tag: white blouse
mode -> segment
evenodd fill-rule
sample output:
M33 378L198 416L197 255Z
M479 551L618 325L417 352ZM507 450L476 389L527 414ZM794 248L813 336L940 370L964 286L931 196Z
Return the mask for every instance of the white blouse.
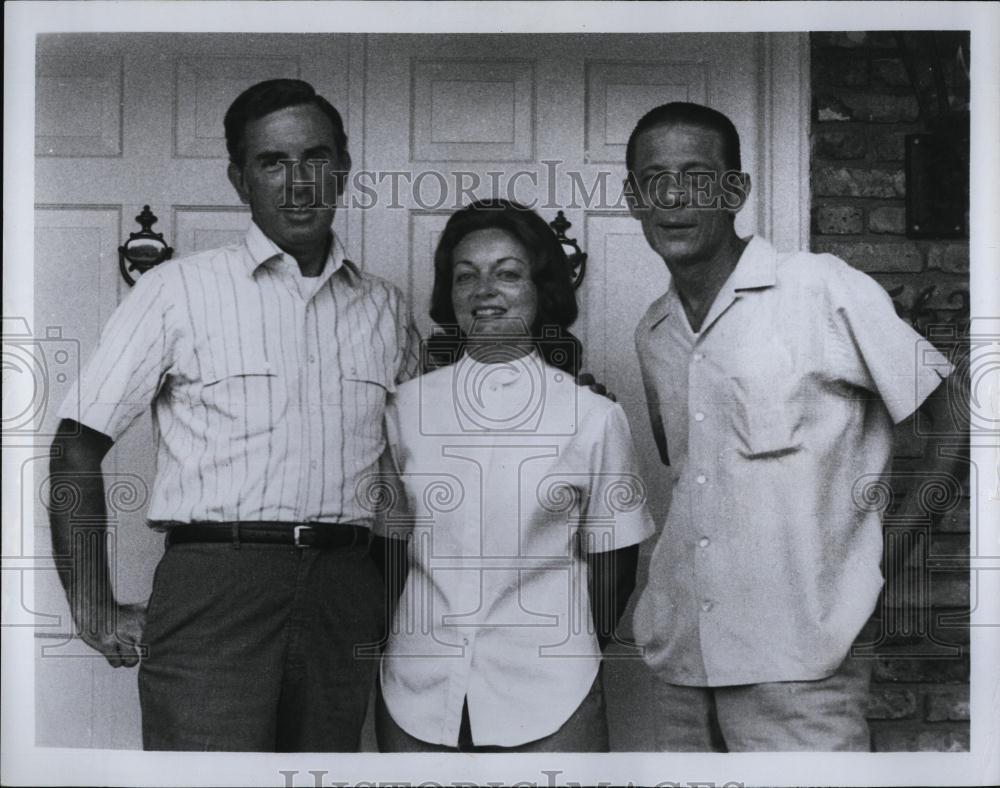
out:
M393 457L404 485L406 501L397 501L382 526L388 536L412 536L409 548L411 568L396 614L381 667L382 694L395 721L409 734L428 743L456 746L466 697L475 745L516 746L552 734L571 716L586 695L596 675L601 658L590 611L585 553L608 551L638 543L654 532L626 418L620 406L584 387L534 354L504 363L484 364L464 355L456 363L403 384L387 410L387 431Z

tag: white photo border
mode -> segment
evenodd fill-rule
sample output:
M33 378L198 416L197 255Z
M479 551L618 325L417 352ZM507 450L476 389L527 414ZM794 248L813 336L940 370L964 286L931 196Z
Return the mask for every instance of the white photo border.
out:
M31 316L33 299L34 36L44 32L511 32L717 32L913 29L971 29L972 163L970 201L971 310L973 318L1000 320L1000 225L997 76L1000 72L1000 5L969 3L582 3L180 2L20 2L5 5L4 244L4 313ZM476 755L156 753L35 748L33 656L32 631L7 627L3 630L2 709L2 783L10 785L315 785L314 770L324 785L528 783L542 786L567 784L667 785L974 785L1000 782L1000 641L996 625L1000 612L1000 564L973 573L978 589L972 629L971 751L967 753L779 754L725 754L617 753L594 755ZM983 484L985 497L978 505L981 543L1000 548L998 501L987 498L995 485ZM33 522L33 513L18 511L18 473L9 474L5 457L3 480L3 522ZM972 459L980 468L996 470L998 446L976 445ZM19 572L3 572L5 611L12 582L19 581ZM17 554L9 548L14 529L3 527L4 557Z

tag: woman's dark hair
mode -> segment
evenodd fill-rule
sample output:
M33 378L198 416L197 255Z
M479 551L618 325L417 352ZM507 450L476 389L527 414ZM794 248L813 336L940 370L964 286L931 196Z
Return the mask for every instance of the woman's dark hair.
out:
M581 351L580 341L567 330L577 318L578 309L566 254L552 229L538 214L525 206L506 199L496 198L476 201L451 215L439 240L434 257L434 282L431 300L430 317L443 329L428 340L426 364L432 367L452 363L460 355L465 338L458 327L452 301L454 250L468 234L485 229L500 229L510 234L529 252L532 278L537 294L537 316L531 331L542 356L547 363L575 376L579 371Z
M349 169L350 161L343 121L339 112L307 82L295 79L272 79L252 85L235 99L225 114L224 123L227 148L230 160L238 166L243 166L245 129L248 124L276 111L298 105L313 105L320 109L330 120L333 127L336 152L345 165L343 169Z

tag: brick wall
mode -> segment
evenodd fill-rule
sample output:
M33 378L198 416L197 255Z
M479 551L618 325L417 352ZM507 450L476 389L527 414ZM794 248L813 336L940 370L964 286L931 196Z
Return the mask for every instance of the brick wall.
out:
M812 33L811 42L813 117L811 134L812 250L833 253L874 277L889 290L902 289L894 297L904 313L911 313L921 294L924 309L934 310L933 320L959 319L960 298L948 298L956 291L968 289L968 240L912 240L905 237L904 135L927 130L920 120L918 102L892 34L887 32L859 33ZM877 618L887 606L901 615L894 637L884 637L875 649L877 656L869 713L875 750L967 750L969 746L969 683L968 630L960 616L969 609L968 568L959 566L955 571L912 571L900 585L888 584ZM942 510L912 532L926 540L920 554L941 564L960 563L969 552L969 492L967 479L960 494L946 495L934 508ZM921 443L909 428L897 432L893 485L896 506L921 485ZM964 77L951 67L945 72L948 85L961 97ZM945 617L957 613L957 621ZM924 293L933 284L933 294Z

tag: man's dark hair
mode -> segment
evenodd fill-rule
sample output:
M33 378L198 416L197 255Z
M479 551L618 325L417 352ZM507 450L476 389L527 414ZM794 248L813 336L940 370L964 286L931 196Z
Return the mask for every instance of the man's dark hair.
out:
M319 108L330 120L333 127L336 152L341 159L349 162L346 134L341 116L337 109L323 97L317 94L313 86L304 81L295 79L274 79L257 83L246 90L235 99L227 111L224 120L227 149L231 162L243 167L245 129L248 124L276 111L289 107L310 104Z
M434 282L431 300L430 316L446 333L431 338L428 348L432 364L449 363L457 358L464 340L459 331L452 301L454 250L465 237L478 230L499 229L508 233L526 248L530 255L531 276L537 292L537 313L535 323L530 329L546 362L574 375L578 373L580 361L580 343L567 329L577 318L578 308L566 253L551 227L534 211L513 201L496 198L477 201L457 211L450 217L440 238L434 256Z
M626 154L626 165L629 173L633 173L636 146L638 138L644 131L661 126L693 125L718 133L723 142L724 164L727 170L742 171L739 134L731 120L721 112L702 105L686 102L672 102L655 107L641 117L628 139Z

